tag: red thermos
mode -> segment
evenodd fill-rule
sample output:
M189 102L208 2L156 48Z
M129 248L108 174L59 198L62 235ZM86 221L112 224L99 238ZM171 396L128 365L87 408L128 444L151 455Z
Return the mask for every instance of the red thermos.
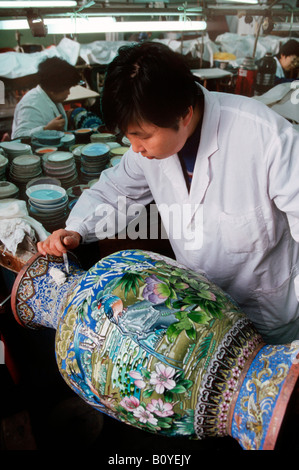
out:
M235 93L241 95L249 96L250 97L254 95L254 91L256 78L257 74L257 67L255 63L253 58L249 57L245 57L244 61L240 66L238 72L237 80L236 82Z

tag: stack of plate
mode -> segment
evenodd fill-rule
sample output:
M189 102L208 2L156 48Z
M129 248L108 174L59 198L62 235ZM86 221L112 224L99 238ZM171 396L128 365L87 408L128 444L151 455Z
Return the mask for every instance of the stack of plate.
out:
M67 150L69 150L70 147L75 144L75 136L74 134L70 132L66 132L62 138L61 141L62 147Z
M107 142L108 147L109 145L110 150L121 146L121 144L115 141L110 141L112 142Z
M41 162L41 158L36 155L23 155L14 158L11 163L9 177L9 179L19 187L20 193L19 197L22 199L25 195L26 191L26 185L30 180L39 176L42 174Z
M32 150L30 145L21 143L22 142L14 141L10 141L8 142L4 142L0 143L0 147L4 150L5 154L9 161L9 165L14 158L21 155L25 155L32 154Z
M86 144L77 144L69 148L72 153L74 157L76 163L77 169L79 172L81 165L81 152L85 145Z
M100 176L101 172L106 168L109 161L109 153L110 149L108 145L101 143L90 143L92 144L85 145L81 151L81 182L85 183Z
M61 185L60 181L56 178L51 177L47 176L41 176L31 180L27 183L26 188L27 189L32 186L35 186L41 184L50 184L54 185L61 186Z
M43 184L32 186L25 190L29 200L29 214L43 225L45 229L51 232L63 227L69 212L68 207L68 196L65 189L57 185Z
M58 147L54 147L44 146L45 147L40 147L35 150L35 154L41 157L42 157L50 153L54 152L58 150Z
M4 155L0 154L0 180L5 180L6 178L6 169L8 164L8 160Z
M75 159L71 152L58 151L49 154L43 158L43 166L45 175L53 177L59 179L63 188L68 188L78 183L78 176Z
M17 198L19 194L19 190L17 186L13 183L8 181L0 181L0 199L13 198Z
M91 135L90 140L92 142L110 142L115 141L116 138L114 134L108 133L96 133Z
M121 141L123 142L121 143L125 146L126 146L130 147L131 145L130 140L125 136L124 136Z
M76 137L76 142L79 143L86 143L90 142L90 137L93 132L93 129L91 128L81 128L74 131L74 133Z
M77 185L70 188L66 190L69 200L71 201L80 197L83 191L90 188L91 187L87 184L79 184L81 185Z
M122 157L129 149L129 147L120 146L112 149L110 149L110 162L112 166L113 166L117 165L120 161Z
M45 146L59 146L61 143L61 139L65 136L64 132L55 130L43 130L34 134L32 139L36 145Z

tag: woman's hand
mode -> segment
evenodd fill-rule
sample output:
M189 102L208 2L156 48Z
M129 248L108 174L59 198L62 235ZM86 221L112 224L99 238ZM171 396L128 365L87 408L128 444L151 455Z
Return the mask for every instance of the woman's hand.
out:
M65 120L62 115L60 115L51 120L45 127L44 125L44 130L57 130L59 131L64 130Z
M62 256L62 254L79 246L81 239L81 235L74 231L68 231L64 229L60 229L55 231L45 240L37 243L37 248L40 253L45 256L48 254L56 256Z

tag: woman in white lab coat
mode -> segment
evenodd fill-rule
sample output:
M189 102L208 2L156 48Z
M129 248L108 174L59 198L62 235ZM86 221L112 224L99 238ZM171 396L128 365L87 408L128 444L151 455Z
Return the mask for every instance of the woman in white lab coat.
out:
M106 225L113 226L115 215L126 214L130 220L130 208L138 203L145 205L155 200L177 260L192 269L204 271L210 279L234 297L264 336L265 340L274 343L283 343L299 339L299 215L299 135L288 122L262 104L249 98L227 94L209 92L197 84L182 58L163 45L154 42L123 49L108 68L102 99L103 119L110 130L121 129L131 141L131 147L117 166L103 172L98 183L84 192L72 211L65 228L55 232L45 241L38 244L39 252L57 255L76 247L81 241L88 242L103 238ZM175 222L169 223L173 214Z
M23 137L31 137L33 134L43 130L59 130L63 131L67 130L68 122L66 113L62 104L68 96L71 87L78 84L80 80L80 76L76 68L64 60L57 57L53 57L45 60L39 64L38 71L39 84L34 88L27 92L17 105L15 110L12 128L12 139Z
M291 39L283 44L278 54L274 58L276 61L277 66L276 69L276 84L282 83L287 81L291 81L297 79L297 77L290 79L286 76L293 70L299 67L299 41L295 39Z

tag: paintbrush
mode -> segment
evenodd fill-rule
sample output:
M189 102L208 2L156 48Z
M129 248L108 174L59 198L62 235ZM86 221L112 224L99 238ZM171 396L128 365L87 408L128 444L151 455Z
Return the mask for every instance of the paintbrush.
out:
M67 253L63 253L63 257L65 268L67 274L69 274L69 266Z

